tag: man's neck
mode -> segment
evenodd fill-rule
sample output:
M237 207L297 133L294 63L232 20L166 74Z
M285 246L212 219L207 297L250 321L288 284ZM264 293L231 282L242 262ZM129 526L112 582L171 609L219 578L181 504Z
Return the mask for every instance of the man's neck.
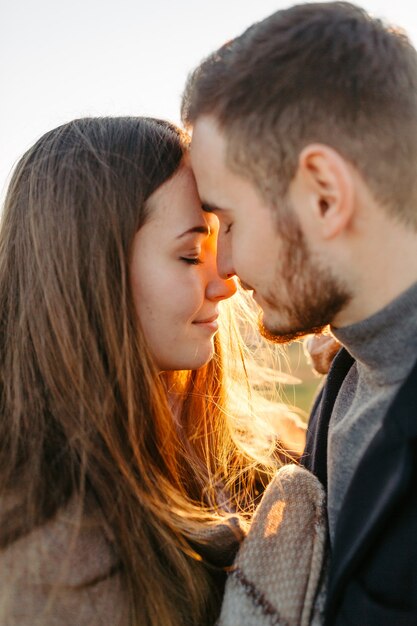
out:
M355 268L352 273L351 284L352 298L344 310L339 313L332 322L332 326L340 328L354 324L368 318L384 308L417 282L417 230L412 230L392 220L385 219L383 227L374 229L363 243L362 249L359 245L352 256L352 263Z

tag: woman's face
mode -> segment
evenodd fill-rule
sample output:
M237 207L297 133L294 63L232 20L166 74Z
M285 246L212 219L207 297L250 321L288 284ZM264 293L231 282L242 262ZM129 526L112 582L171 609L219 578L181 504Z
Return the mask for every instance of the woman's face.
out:
M188 166L182 165L172 178L155 191L149 199L149 217L144 226L136 233L133 243L131 262L131 281L137 314L149 347L159 370L195 369L207 363L213 355L213 337L217 330L217 319L219 312L219 302L235 294L236 286L233 278L225 280L218 276L216 262L216 244L218 228L218 220L214 215L203 213L192 173Z

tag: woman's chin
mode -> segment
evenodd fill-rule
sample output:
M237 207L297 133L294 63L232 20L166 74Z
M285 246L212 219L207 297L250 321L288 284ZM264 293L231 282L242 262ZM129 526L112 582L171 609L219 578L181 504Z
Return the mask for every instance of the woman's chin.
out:
M174 358L167 359L159 365L160 372L161 371L195 370L204 366L211 361L214 355L214 348L212 340L210 344L203 347L199 346L194 353L190 353L181 355L179 349Z
M204 366L213 358L214 354L214 348L213 341L211 340L203 345L200 344L194 353L190 353L188 358L184 358L182 367L177 369L189 370L193 370L198 369Z
M202 355L192 360L191 359L187 366L182 368L183 369L193 370L198 369L203 367L209 363L213 357L214 353L213 349L209 350L211 351L207 351L207 355L205 356Z

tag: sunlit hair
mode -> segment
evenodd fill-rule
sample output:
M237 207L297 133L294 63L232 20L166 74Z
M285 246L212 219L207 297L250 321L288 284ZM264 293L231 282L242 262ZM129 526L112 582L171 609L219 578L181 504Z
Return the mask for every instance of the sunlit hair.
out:
M406 34L372 17L359 7L347 2L311 2L280 10L254 25L205 59L189 77L182 101L182 116L185 124L191 127L201 115L213 115L227 141L227 159L231 168L250 178L269 202L278 203L286 194L297 169L299 154L306 145L317 142L331 146L356 167L378 202L395 217L417 228L417 178L415 174L417 166L417 54Z
M4 549L51 519L63 507L75 499L80 514L91 501L112 543L127 596L131 624L159 626L212 623L218 609L213 570L204 555L213 530L227 523L233 510L249 518L258 480L269 472L256 464L256 448L267 463L272 438L251 437L228 406L221 351L227 350L229 367L236 369L240 358L229 360L232 347L240 346L232 333L222 348L221 335L215 337L215 357L201 370L158 375L137 321L129 280L129 259L133 236L147 219L147 198L180 168L189 143L188 136L169 123L147 118L77 119L44 135L18 163L6 197L0 234L0 399L0 495L13 504L0 509L0 549Z

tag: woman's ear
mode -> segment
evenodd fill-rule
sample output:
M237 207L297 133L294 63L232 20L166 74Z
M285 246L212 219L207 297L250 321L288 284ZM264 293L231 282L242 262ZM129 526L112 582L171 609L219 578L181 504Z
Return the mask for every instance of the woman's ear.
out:
M313 213L313 216L319 231L324 239L330 239L342 233L348 226L352 218L354 210L354 184L352 168L340 154L330 147L322 144L310 144L300 152L297 177L309 199L308 203Z

